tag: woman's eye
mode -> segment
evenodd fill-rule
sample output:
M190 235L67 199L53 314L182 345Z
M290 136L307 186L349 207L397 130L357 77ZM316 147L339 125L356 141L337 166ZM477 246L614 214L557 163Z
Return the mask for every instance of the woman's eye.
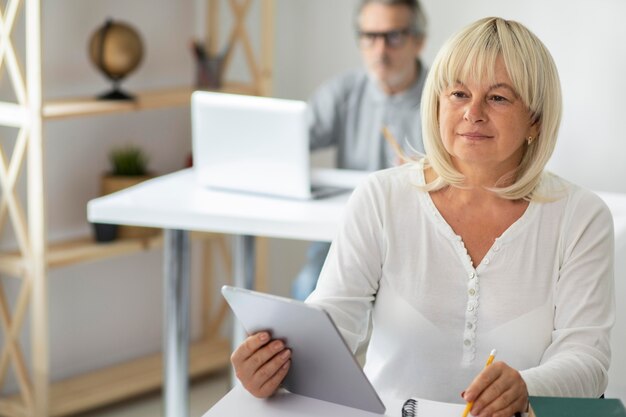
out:
M466 95L463 91L453 91L451 94L452 97L459 98L463 98L467 97L467 93Z
M505 97L497 95L495 95L491 97L491 100L495 102L504 102L508 101Z

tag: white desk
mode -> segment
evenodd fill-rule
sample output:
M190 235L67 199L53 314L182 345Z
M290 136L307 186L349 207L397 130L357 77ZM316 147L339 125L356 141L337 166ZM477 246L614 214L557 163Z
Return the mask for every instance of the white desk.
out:
M235 234L234 243L234 285L250 288L254 278L254 236L260 236L307 240L332 241L349 194L339 195L321 200L307 201L298 201L215 191L196 186L192 170L188 169L154 179L125 190L90 201L88 205L88 218L92 222L165 228L164 259L164 409L167 417L188 417L188 397L189 281L189 244L188 231L202 231Z
M398 404L394 408L396 412L387 411L384 416L352 408L286 392L278 394L268 399L258 399L254 397L239 385L236 386L208 411L203 417L293 417L400 417L402 404Z
M212 191L196 186L192 170L185 170L154 179L114 194L92 200L88 205L89 221L165 228L164 297L164 370L165 416L170 417L188 417L188 394L187 361L189 308L188 231L203 231L235 234L234 271L234 285L250 287L253 275L254 236L327 241L333 238L347 199L346 194L326 199L306 202ZM607 396L626 399L626 195L599 193L610 208L615 220L616 252L616 274L617 322L612 337L613 357Z

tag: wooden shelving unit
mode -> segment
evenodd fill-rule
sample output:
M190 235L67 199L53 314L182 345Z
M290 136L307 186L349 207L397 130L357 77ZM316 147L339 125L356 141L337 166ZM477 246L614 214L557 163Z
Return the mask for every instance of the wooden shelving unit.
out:
M96 371L53 383L50 387L50 398L49 415L53 417L69 415L88 410L148 392L160 389L162 382L162 356L159 352L151 355ZM228 363L231 349L230 343L223 339L207 339L191 344L189 356L189 373L191 378L224 369L224 363ZM0 400L0 415L13 415L23 417L31 417L18 395Z
M89 238L52 243L47 241L44 164L43 127L46 122L79 117L132 112L189 105L192 87L183 87L141 92L134 102L100 101L89 98L71 98L45 101L42 92L41 0L9 0L0 4L0 68L5 65L16 102L0 101L0 125L18 129L11 156L0 145L0 233L10 221L17 241L17 251L0 253L0 273L22 281L17 300L9 302L0 281L0 324L4 345L0 347L0 389L11 364L17 379L18 393L10 397L0 397L0 416L56 417L73 414L159 388L162 382L161 353L155 354L62 381L51 382L48 349L48 270L83 262L101 261L119 256L157 248L162 244L161 237L121 240L107 244L96 244ZM271 90L274 0L207 0L210 52L217 51L220 29L218 16L220 7L226 5L234 18L228 41L231 46L225 60L224 87L219 91L267 96ZM212 290L209 277L204 282L203 301L204 338L192 345L190 355L190 375L194 376L225 368L229 361L230 347L228 342L216 336L227 311L224 302L215 309L211 309ZM208 262L210 253L217 252L225 263L226 273L230 274L230 255L223 235L200 234L206 252L203 268L209 273L212 266ZM227 79L233 50L241 44L251 77L249 84ZM253 50L246 26L246 19L253 1L260 1L261 41L259 54ZM24 16L26 61L20 64L15 51L11 33L22 10ZM20 333L29 308L31 324L31 359L28 365L21 347ZM25 202L17 195L16 185L23 170L27 172L27 193ZM266 284L263 265L257 278L261 288ZM268 248L260 241L258 252L263 255Z

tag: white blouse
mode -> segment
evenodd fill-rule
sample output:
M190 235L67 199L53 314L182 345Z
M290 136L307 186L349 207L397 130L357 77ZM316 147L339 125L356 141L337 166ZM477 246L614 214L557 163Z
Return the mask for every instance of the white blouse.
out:
M412 397L451 402L462 402L460 394L481 370L491 350L498 349L497 359L521 371L530 395L599 397L606 388L610 354L609 335L615 312L613 286L614 245L612 217L607 207L596 195L550 174L545 174L541 187L558 199L548 203L531 202L523 215L498 238L477 267L473 266L461 239L443 219L428 194L414 185L424 183L422 162L373 173L352 195L341 227L332 245L315 291L306 301L327 309L353 352L367 341L371 325L371 336L366 356L365 372L388 408Z

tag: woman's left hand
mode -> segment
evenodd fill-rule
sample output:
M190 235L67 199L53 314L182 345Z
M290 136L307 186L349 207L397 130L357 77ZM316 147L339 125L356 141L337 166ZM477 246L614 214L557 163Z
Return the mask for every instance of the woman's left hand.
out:
M464 392L463 397L467 402L475 401L471 410L472 415L478 417L510 417L519 412L526 412L528 405L528 394L526 385L519 372L515 369L500 361L492 364L484 368L482 372L476 377Z

